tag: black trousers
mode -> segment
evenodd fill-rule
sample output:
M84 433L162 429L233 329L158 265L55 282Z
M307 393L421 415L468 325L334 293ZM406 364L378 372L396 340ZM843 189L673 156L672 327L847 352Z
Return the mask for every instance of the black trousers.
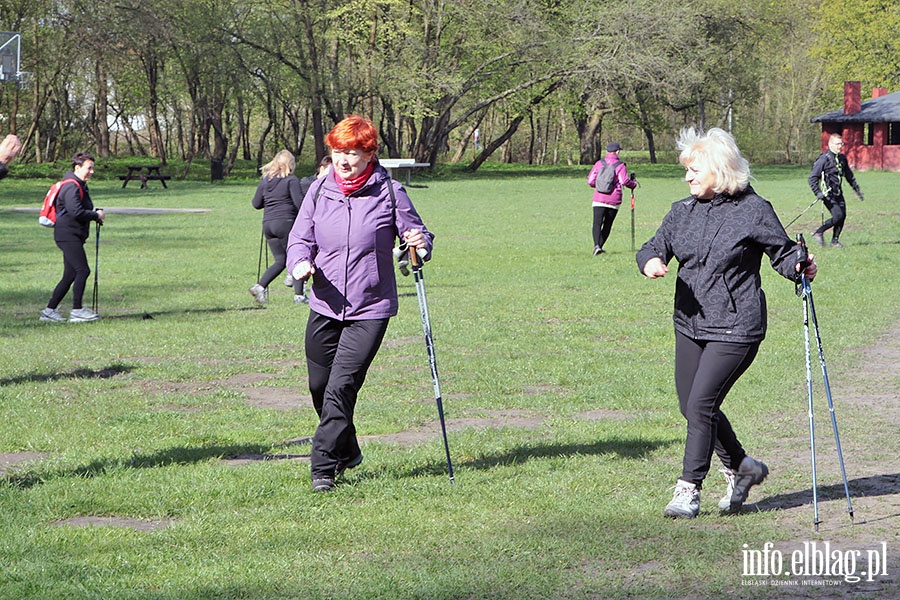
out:
M360 454L353 417L358 393L364 382L369 368L381 344L387 329L389 319L349 321L338 321L310 311L305 340L309 385L314 407L320 420L313 438L311 458L311 478L333 477L338 463L351 460Z
M274 262L263 274L258 283L265 288L286 269L286 250L289 234L293 225L293 220L268 221L263 223L263 233L274 258ZM304 286L304 281L294 281L294 288L295 294L303 294Z
M55 288L47 305L50 309L56 309L71 287L73 292L72 301L72 309L81 309L83 305L83 297L87 280L91 272L84 248L84 242L55 242L63 254L64 268L62 277Z
M752 363L756 356L760 342L744 343L698 341L676 332L675 353L675 381L681 412L687 420L687 436L683 461L682 480L696 484L700 488L710 469L713 451L719 456L724 466L736 470L746 454L725 414L720 409L725 397L733 385Z
M593 226L592 230L594 245L602 248L609 236L612 228L613 223L618 213L618 209L604 206L593 206Z
M832 235L832 242L838 241L844 225L846 217L846 204L843 195L832 198L826 198L825 205L830 212L831 218L815 231L821 235L830 228L833 228Z

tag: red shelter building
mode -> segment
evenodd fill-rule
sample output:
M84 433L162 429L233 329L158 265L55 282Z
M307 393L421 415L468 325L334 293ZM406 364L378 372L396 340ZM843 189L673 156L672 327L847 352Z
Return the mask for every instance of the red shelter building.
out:
M871 100L861 102L860 81L849 81L844 83L844 106L842 110L833 111L810 119L810 122L822 122L821 150L826 151L829 136L834 133L843 135L844 147L843 152L847 156L850 166L856 171L877 170L900 171L900 92L888 93L886 88L873 88Z

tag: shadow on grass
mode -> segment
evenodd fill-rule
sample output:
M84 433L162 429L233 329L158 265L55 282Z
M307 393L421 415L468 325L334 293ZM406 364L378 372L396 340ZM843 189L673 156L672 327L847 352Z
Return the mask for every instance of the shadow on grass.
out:
M265 307L256 305L255 306L237 307L232 307L226 308L216 307L197 309L188 308L138 313L128 313L108 316L104 316L103 320L111 321L116 320L151 320L160 317L178 315L205 314L219 314L233 312L264 310Z
M94 378L103 379L111 378L119 374L131 372L135 367L131 365L119 364L115 364L99 369L90 369L82 368L67 372L61 373L35 373L0 379L0 387L10 385L32 382L47 382L68 379L90 379Z
M508 466L520 464L537 459L592 455L616 455L620 458L635 459L642 459L662 448L681 442L676 440L664 441L660 440L650 441L643 439L615 439L583 444L545 444L520 446L500 454L454 462L454 468L463 467L474 469L485 470L501 466ZM441 475L447 472L447 461L438 461L427 466L418 468L409 472L411 476L424 475Z
M871 476L849 480L848 485L850 492L851 501L855 498L874 497L900 494L900 473ZM745 505L744 510L772 511L796 508L812 504L813 500L811 488L801 491L772 496L750 505ZM817 488L819 502L835 500L845 500L846 496L844 485L840 483Z
M205 461L211 459L220 459L244 456L254 456L265 457L272 445L252 444L243 445L217 445L201 447L175 447L145 455L135 455L126 460L114 459L94 460L87 464L70 469L54 470L43 472L29 472L7 476L6 481L9 485L22 489L28 489L41 484L48 480L66 477L89 478L101 476L111 470L123 468L140 469L154 468L175 465L186 465ZM280 455L272 455L276 460Z

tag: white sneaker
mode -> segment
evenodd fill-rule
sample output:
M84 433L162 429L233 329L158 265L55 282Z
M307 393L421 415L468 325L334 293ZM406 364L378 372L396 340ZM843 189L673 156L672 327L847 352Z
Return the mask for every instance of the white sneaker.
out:
M289 272L285 277L284 281L284 285L287 287L293 287L294 281L293 277Z
M666 507L663 516L675 518L695 518L699 513L701 493L695 484L684 481L679 479L676 484L673 498Z
M306 295L300 294L295 294L294 297L294 303L297 304L306 304L308 303L308 299Z
M725 476L727 485L726 494L718 501L718 506L720 510L730 512L731 508L731 503L734 490L735 476L733 470L725 467L718 470Z
M66 322L66 318L61 315L57 309L46 308L41 311L39 319L40 321L51 322Z
M268 293L267 289L258 284L255 284L248 289L249 293L254 296L255 301L259 304L268 304Z
M87 308L82 308L80 309L73 309L69 315L69 323L85 322L92 321L99 319L100 315Z

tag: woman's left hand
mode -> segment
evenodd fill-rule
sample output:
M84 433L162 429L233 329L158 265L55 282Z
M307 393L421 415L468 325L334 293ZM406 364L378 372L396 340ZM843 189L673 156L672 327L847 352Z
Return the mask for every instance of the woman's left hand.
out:
M427 248L427 240L425 235L420 231L416 229L412 229L403 234L403 238L407 246L415 248Z
M817 273L818 267L814 260L815 256L809 253L808 258L809 263L804 271L805 276L810 282L813 281ZM796 269L799 273L800 269L800 262L796 265Z

